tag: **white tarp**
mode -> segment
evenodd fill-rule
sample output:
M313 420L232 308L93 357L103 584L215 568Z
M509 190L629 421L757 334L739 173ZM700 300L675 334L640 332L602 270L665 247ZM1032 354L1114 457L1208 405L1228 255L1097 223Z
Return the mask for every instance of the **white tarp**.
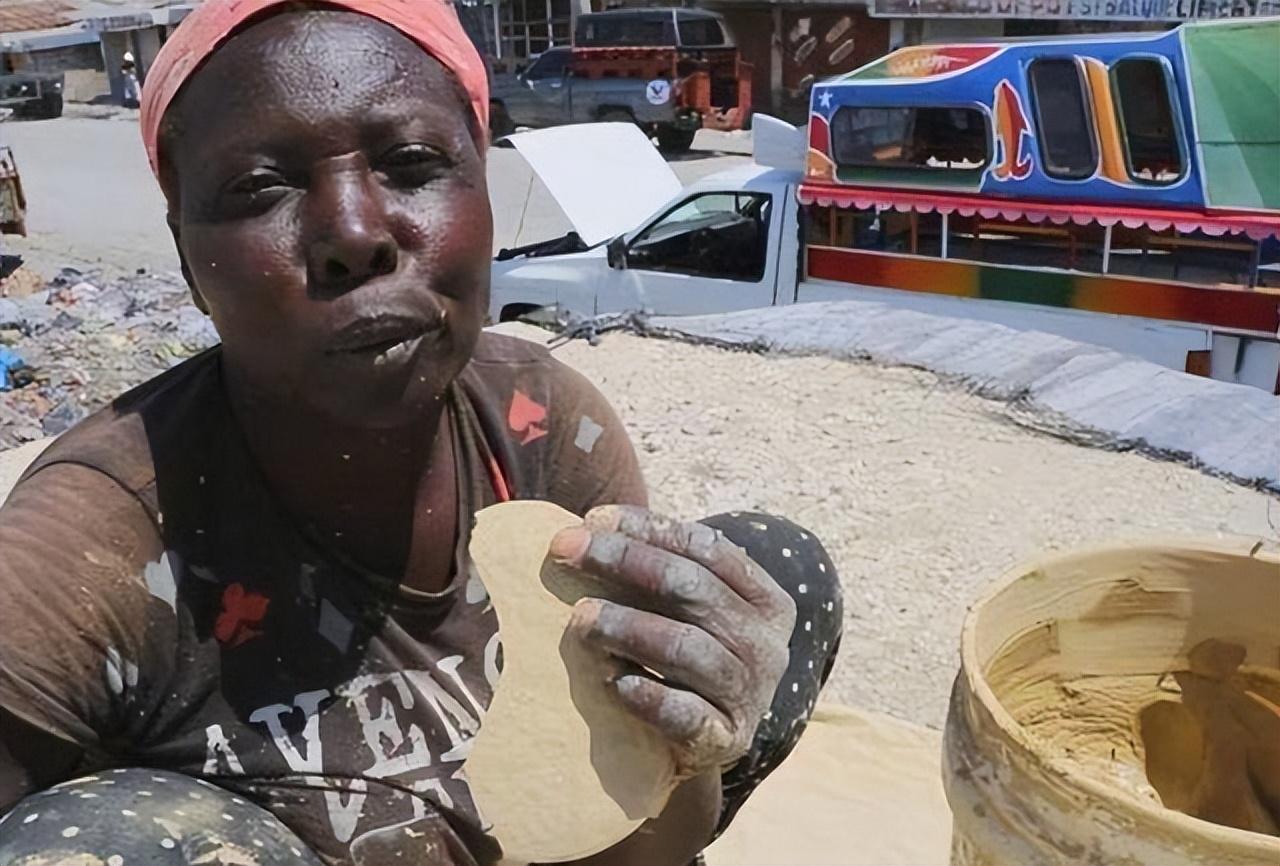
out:
M593 123L553 127L511 135L508 139L524 157L548 189L585 243L594 245L633 229L677 195L683 186L657 149L635 125L627 123Z
M1106 447L1135 447L1187 461L1213 472L1280 492L1280 398L1256 388L1192 376L1102 348L1038 332L1015 330L993 323L929 315L871 302L848 301L804 304L710 316L654 318L648 324L669 333L727 345L750 346L784 353L815 354L919 367L957 379L982 396L1013 402L1037 416L1040 427Z

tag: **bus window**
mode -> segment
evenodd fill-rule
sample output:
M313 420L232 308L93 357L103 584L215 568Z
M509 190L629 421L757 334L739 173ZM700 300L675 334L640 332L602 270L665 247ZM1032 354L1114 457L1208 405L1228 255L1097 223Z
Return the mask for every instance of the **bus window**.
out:
M1178 129L1170 84L1164 64L1156 58L1128 58L1117 62L1112 69L1112 78L1129 175L1136 181L1148 183L1171 183L1181 177L1184 170L1182 153L1178 138Z
M1073 58L1041 58L1031 62L1028 72L1034 102L1039 143L1045 172L1052 177L1075 180L1089 178L1096 171L1098 159L1091 114L1081 70Z
M832 144L835 160L841 169L902 171L910 170L978 173L989 161L989 134L985 115L975 108L923 107L845 107L838 110L832 119Z

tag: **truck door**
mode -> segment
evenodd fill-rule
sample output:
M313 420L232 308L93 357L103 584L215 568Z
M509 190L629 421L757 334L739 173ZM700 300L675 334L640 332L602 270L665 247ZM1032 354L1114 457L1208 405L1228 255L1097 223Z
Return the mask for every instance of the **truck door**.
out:
M785 206L772 191L741 190L693 192L632 237L625 250L625 267L611 282L616 291L600 292L600 312L644 306L660 314L700 314L771 306L774 302L778 271L777 252L782 220L779 208Z
M553 48L543 53L525 72L523 78L530 95L527 108L523 113L527 117L514 117L517 123L536 126L549 126L569 122L569 101L571 88L568 77L569 50L565 48Z

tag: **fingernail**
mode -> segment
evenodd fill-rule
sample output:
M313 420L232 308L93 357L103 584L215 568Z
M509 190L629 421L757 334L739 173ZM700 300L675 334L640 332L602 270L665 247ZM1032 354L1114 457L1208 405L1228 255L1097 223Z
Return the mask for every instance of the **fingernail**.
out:
M588 631L596 626L602 611L603 601L589 597L580 598L573 606L570 621L581 631Z
M566 564L580 561L585 554L590 544L592 538L591 533L582 527L570 527L559 532L552 539L549 550L551 557L557 561Z
M618 692L625 697L637 696L642 686L642 678L634 674L625 674L618 677L614 680L614 685Z
M603 534L617 531L623 517L623 509L618 506L599 506L589 511L584 521L586 527L591 531Z

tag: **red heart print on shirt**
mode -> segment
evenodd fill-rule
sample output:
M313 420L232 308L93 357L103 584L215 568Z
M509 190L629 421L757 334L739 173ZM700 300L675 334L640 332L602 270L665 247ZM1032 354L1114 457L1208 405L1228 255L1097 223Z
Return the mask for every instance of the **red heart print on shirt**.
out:
M547 409L517 389L513 394L508 416L508 422L512 431L524 435L520 445L526 445L549 434L548 430L541 425L547 418Z

